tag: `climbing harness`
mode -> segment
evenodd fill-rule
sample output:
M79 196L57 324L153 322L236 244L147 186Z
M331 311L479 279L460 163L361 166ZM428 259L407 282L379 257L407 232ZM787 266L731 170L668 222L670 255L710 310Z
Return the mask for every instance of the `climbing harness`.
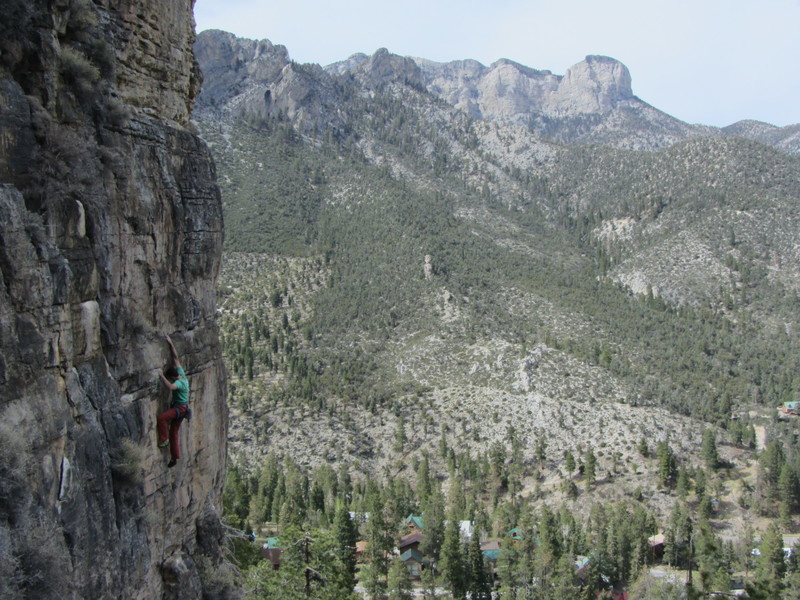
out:
M176 405L172 407L176 413L176 417L175 422L181 422L184 420L191 422L192 415L192 411L188 406L184 406L185 412L180 411L181 405Z

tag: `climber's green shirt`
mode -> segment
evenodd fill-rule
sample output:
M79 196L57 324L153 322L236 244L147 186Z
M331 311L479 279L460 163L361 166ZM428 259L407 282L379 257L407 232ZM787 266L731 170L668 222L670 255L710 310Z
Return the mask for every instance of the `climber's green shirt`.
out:
M172 393L172 399L174 404L187 405L189 400L189 384L184 369L178 365L177 370L181 378L177 379L174 383L177 387Z

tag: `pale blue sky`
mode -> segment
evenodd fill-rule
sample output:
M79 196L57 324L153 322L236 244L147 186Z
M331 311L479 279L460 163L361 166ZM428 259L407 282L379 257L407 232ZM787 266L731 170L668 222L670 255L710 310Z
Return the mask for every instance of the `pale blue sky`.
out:
M589 54L602 54L618 59L631 70L634 93L643 100L686 122L724 126L748 117L781 126L800 122L800 0L499 0L479 2L474 0L407 0L389 3L372 0L345 0L338 2L315 0L196 0L195 11L198 31L216 27L250 39L266 39L286 46L292 60L326 65L359 52L370 54L383 46L395 54L445 61L471 58L488 65L503 57L537 69L547 69L559 75Z

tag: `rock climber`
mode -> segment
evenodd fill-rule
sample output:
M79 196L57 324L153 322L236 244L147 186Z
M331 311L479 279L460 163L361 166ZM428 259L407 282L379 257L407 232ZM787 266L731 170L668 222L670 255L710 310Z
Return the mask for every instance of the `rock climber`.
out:
M186 374L182 367L175 347L169 335L164 335L170 348L173 365L164 372L159 372L162 381L172 392L172 402L170 408L158 415L157 421L158 429L158 447L170 446L171 459L167 466L172 468L180 457L179 432L182 422L189 414L189 386Z

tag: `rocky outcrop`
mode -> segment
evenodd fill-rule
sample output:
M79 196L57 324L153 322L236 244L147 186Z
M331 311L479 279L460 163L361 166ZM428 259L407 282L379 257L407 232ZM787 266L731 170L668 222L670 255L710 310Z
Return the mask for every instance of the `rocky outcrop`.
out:
M195 51L206 75L208 85L204 86L195 111L195 118L205 120L242 118L258 129L278 120L290 119L302 133L341 127L337 109L338 97L332 78L317 65L301 65L290 61L285 47L273 45L267 40L256 41L238 38L226 32L211 30L199 33L195 46Z
M560 82L554 98L545 108L543 112L562 113L607 113L622 102L634 100L631 85L631 76L626 66L614 59L603 56L587 56L585 60L571 67Z
M367 83L368 87L374 87L382 84L396 82L419 87L423 86L421 70L412 59L389 53L386 48L381 48L366 60L359 64L354 73Z
M714 129L687 125L648 105L633 94L630 74L626 66L613 58L602 56L589 56L572 67L562 77L547 70L536 70L506 59L499 60L487 67L475 61L458 61L439 63L422 59L415 59L420 66L425 86L431 92L473 117L524 126L543 137L570 144L597 143L637 149L650 149L665 146L696 135L714 135Z
M206 147L187 127L200 80L192 52L194 22L191 1L10 0L0 30L0 447L0 596L11 598L199 598L202 594L199 564L210 574L220 562L222 537L219 518L226 454L226 388L215 317L214 289L223 238L221 207L214 165ZM170 401L157 375L170 361L163 334L172 335L190 379L193 419L181 429L183 456L174 469L167 469L168 454L156 447L155 417Z
M628 69L621 63L608 57L588 56L585 60L570 68L564 76L555 75L546 70L535 70L503 58L487 68L475 61L457 61L444 64L418 59L427 87L435 94L478 118L499 119L540 114L550 116L563 116L609 112L622 102L634 100Z
M232 34L217 30L206 30L199 35L195 44L195 53L205 75L205 81L198 99L198 108L218 107L246 91L255 82L267 85L276 80L290 61L285 47L273 44L267 40L256 41L238 38Z

